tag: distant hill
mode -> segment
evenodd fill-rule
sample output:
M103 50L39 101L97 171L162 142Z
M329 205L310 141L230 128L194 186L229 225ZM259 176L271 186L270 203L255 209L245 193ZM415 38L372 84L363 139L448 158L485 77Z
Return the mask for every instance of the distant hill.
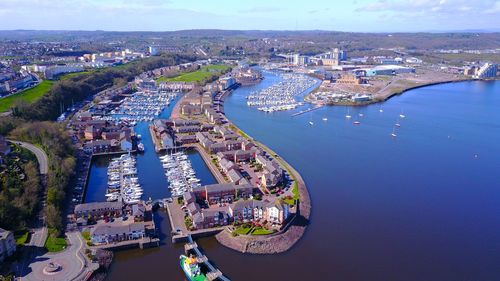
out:
M123 46L143 46L149 44L188 46L194 44L202 44L206 47L219 46L221 42L232 47L248 47L253 41L265 38L278 39L277 47L281 50L287 51L287 45L292 50L302 51L312 53L325 48L338 47L361 52L368 50L374 50L384 48L395 48L400 47L411 50L460 49L497 49L500 45L500 32L472 31L451 32L387 33L370 33L325 31L319 30L297 31L249 30L227 30L205 29L156 32L78 31L58 31L22 30L0 31L0 40L22 40L54 42L62 41L71 42L98 42L104 46L112 46L118 42ZM264 52L258 45L257 52Z

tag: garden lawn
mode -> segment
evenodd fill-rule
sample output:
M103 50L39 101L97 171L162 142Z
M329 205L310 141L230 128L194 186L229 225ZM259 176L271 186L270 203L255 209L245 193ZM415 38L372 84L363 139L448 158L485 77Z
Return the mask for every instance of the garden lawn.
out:
M53 229L49 229L48 237L45 243L45 248L50 252L57 252L61 251L65 249L67 245L67 243L64 237L56 237L55 234L56 231Z
M256 227L252 230L251 234L254 235L266 235L274 233L274 230L268 230L261 227Z
M240 227L242 226L238 227L233 231L236 233L240 235L247 235L250 231L253 228L251 227Z
M45 94L53 87L54 81L44 80L36 86L27 90L14 94L4 98L0 99L0 112L4 112L9 110L14 105L16 101L20 100L24 101L28 103L33 103Z

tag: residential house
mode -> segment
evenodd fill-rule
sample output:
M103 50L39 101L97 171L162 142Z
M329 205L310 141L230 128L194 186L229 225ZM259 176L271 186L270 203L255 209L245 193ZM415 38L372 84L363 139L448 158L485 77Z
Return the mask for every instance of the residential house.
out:
M90 239L93 244L105 244L138 239L145 237L145 227L144 222L140 222L126 223L119 222L113 223L100 224L91 229L90 234Z
M211 204L215 204L221 202L231 202L238 198L247 198L251 196L253 192L253 186L248 184L242 185L237 185L233 183L229 183L225 184L212 184L194 188L193 191L195 195L198 199L207 201Z
M179 135L177 136L176 137L176 142L180 144L181 145L192 143L196 143L198 141L196 135Z
M265 221L274 224L283 225L281 224L285 223L289 216L289 210L288 205L278 200L274 202L253 200L240 200L235 202L228 207L229 211L228 212L231 218L235 222L242 222L244 223L252 221L252 222Z
M84 131L84 136L85 140L94 140L99 138L101 134L101 130L96 127L97 126L91 125L87 127L86 127Z
M267 205L266 208L266 214L265 218L267 221L272 223L281 225L282 224L286 221L289 216L289 209L287 204L282 203L278 201L275 202Z
M223 158L219 160L219 164L224 172L227 173L228 173L228 171L237 167L237 165L233 164L235 163L225 158Z
M238 185L239 185L241 180L244 179L239 170L232 168L234 169L230 169L227 173L227 175L231 181L232 182Z

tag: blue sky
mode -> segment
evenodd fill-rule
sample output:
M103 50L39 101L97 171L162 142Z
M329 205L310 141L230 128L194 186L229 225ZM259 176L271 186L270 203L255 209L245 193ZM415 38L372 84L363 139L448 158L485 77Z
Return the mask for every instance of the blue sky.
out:
M112 0L0 0L0 30L17 29L99 30L132 31L166 31L186 29L203 29L212 28L217 29L306 30L319 29L323 30L380 32L389 31L436 31L476 29L500 30L500 0L340 0L309 0L305 1L287 0L231 0Z

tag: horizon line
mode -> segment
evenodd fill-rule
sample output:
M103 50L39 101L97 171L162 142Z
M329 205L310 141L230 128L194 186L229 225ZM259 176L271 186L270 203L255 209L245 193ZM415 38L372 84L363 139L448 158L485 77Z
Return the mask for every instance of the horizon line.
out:
M337 30L315 29L300 29L296 30L286 29L228 29L206 28L183 29L173 30L115 30L93 29L21 29L0 29L0 32L32 31L41 32L108 32L131 33L135 32L152 33L170 33L175 32L198 31L205 31L248 32L290 32L294 33L305 32L321 32L344 33L372 33L376 34L399 33L500 33L500 29L466 29L434 30L408 31L345 31Z

